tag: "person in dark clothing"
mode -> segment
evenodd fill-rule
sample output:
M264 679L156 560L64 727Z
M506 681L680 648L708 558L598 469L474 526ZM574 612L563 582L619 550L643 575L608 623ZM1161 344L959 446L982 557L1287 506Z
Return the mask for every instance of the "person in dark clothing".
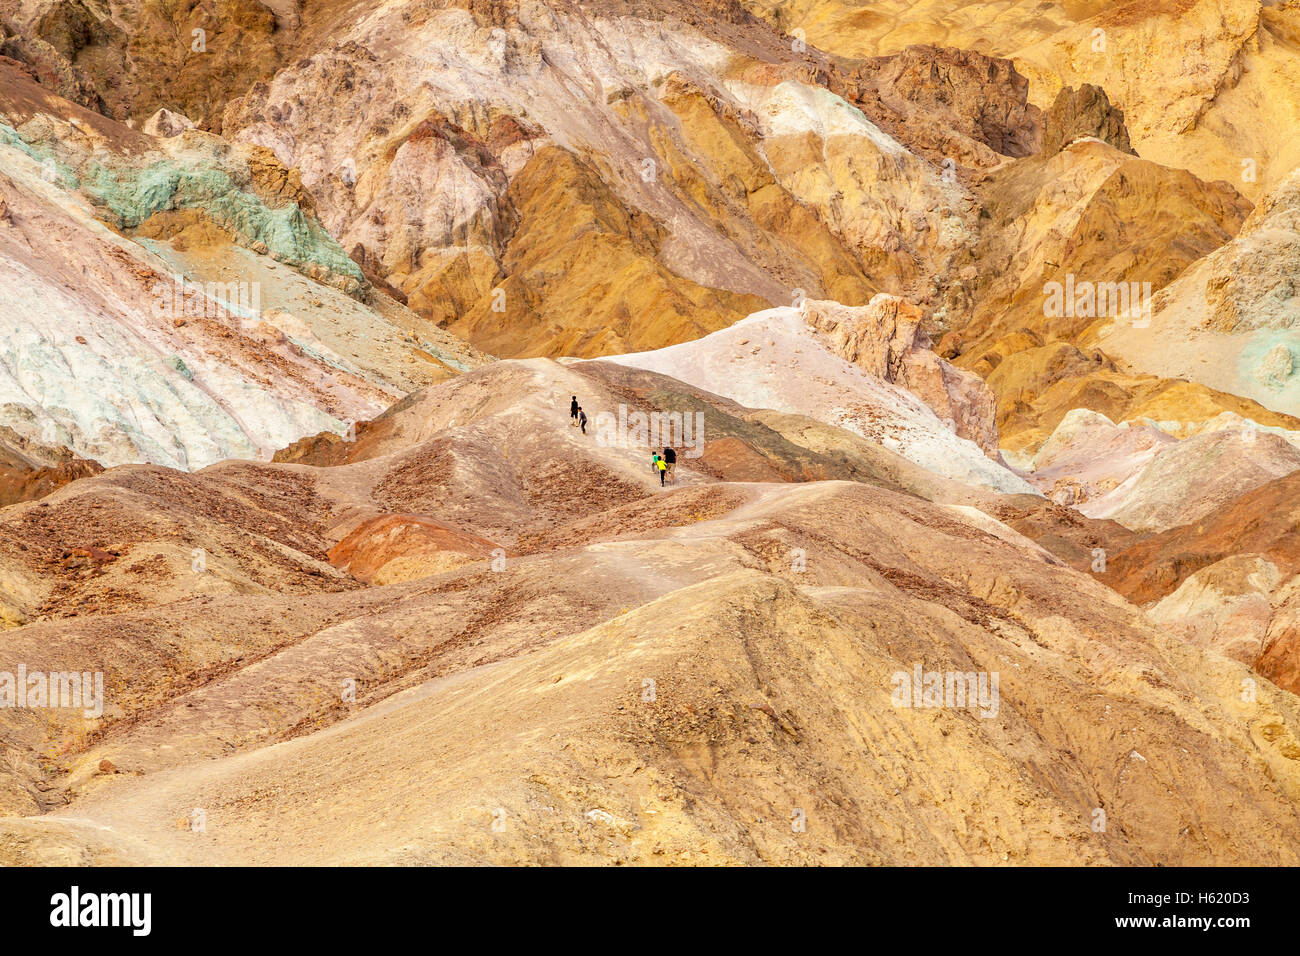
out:
M579 407L577 412L579 424L582 430L582 432L585 436L585 430L588 419L584 411Z
M677 458L675 451L672 447L664 447L663 458L667 466L666 471L667 477L675 483L675 466Z
M575 396L572 396L570 409L571 413L572 424L576 426L580 409L575 394Z

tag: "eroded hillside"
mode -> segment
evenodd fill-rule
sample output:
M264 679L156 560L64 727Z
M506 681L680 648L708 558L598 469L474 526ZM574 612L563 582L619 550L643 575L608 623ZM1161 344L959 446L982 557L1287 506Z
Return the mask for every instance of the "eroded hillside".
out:
M354 0L350 2L0 0L0 862L7 864L1294 864L1300 828L1300 512L1300 301L1293 281L1300 231L1295 85L1300 19L1296 2L1065 3L766 0ZM86 707L29 692L29 675L75 675Z

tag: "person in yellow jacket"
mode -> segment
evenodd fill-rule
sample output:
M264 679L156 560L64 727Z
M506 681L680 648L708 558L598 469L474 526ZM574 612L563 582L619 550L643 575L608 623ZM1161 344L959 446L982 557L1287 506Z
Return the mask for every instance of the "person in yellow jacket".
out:
M661 486L663 488L668 465L663 457L656 452L652 458L652 467L657 470L660 478Z

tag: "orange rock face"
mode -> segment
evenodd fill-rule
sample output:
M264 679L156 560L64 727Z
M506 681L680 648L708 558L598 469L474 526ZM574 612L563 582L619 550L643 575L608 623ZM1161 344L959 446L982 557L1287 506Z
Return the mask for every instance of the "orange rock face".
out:
M387 584L448 570L492 556L499 547L486 539L454 529L434 519L419 515L385 514L364 522L328 552L329 562L337 568L366 583Z

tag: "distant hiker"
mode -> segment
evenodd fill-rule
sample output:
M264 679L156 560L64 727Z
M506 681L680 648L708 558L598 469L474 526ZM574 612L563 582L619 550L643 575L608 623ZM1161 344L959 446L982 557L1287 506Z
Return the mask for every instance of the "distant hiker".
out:
M653 452L651 463L652 474L655 474L658 470L658 464L661 456L657 452Z
M578 418L580 410L575 394L575 396L572 396L570 409L571 411L571 426L576 427L579 425Z
M577 411L578 423L580 426L583 434L585 435L585 430L588 419L581 407L578 407Z
M665 447L663 455L667 468L667 478L675 482L675 467L677 458L675 450L671 447Z
M655 462L659 475L662 487L664 486L664 482L668 467L667 463L660 455L655 455Z

